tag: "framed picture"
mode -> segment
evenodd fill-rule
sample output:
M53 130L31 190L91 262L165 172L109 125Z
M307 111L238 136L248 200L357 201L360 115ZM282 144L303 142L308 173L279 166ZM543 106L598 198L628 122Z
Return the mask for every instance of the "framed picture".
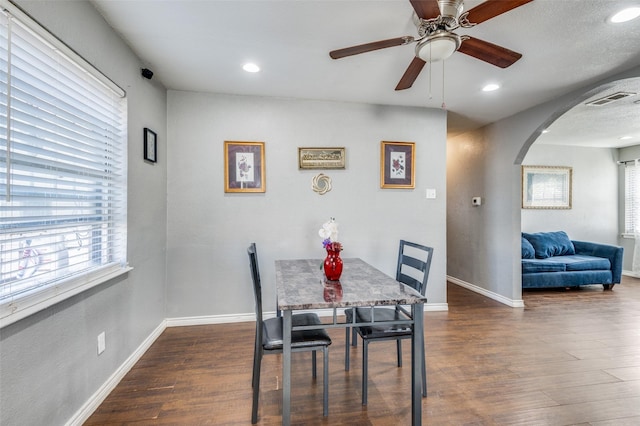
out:
M540 166L522 166L522 208L529 209L571 209L572 203L572 167Z
M251 192L264 193L266 189L265 182L265 142L248 142L224 141L224 162L225 184L225 192Z
M381 141L380 172L381 188L412 189L415 187L415 143L411 142L393 142Z
M144 158L145 160L153 163L157 162L157 134L149 128L144 128Z
M345 169L345 147L312 148L298 147L299 169Z

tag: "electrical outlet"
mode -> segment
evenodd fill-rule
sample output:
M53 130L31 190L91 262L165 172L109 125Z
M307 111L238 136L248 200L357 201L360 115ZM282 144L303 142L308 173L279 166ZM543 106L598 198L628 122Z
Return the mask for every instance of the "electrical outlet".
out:
M103 331L98 335L97 340L97 345L98 355L102 354L105 350L106 349L106 345L105 332Z
M428 188L427 190L426 188L426 198L429 199L435 199L436 197L436 189L432 188Z

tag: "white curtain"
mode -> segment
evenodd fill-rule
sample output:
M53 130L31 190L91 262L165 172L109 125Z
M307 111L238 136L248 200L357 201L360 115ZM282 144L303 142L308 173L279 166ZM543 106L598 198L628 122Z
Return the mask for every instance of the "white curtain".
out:
M634 216L633 220L634 226L634 238L635 240L633 256L632 270L635 275L640 277L640 219L637 214L640 212L640 196L633 196L633 208ZM636 190L634 195L638 194L636 189L640 189L640 165L639 160L635 160L633 167L634 167L634 186Z

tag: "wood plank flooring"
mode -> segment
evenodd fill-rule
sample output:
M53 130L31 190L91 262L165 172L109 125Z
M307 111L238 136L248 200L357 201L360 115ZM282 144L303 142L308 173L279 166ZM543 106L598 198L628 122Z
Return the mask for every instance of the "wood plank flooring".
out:
M523 293L526 309L513 309L452 284L448 286L449 312L425 312L425 335L427 354L428 396L423 401L423 425L640 425L640 280L624 277L622 285L616 285L613 291L603 291L601 286L591 286L576 290L530 290ZM251 417L251 384L254 323L229 324L168 328L87 421L85 425L249 425ZM322 379L313 380L311 376L311 356L307 353L294 353L292 371L292 425L410 425L410 353L408 341L404 343L404 368L396 368L394 342L381 342L370 345L369 374L369 405L361 406L361 345L351 349L351 371L344 372L344 330L331 330L330 365L330 404L328 417L322 417ZM281 355L264 357L258 425L278 425L281 420Z

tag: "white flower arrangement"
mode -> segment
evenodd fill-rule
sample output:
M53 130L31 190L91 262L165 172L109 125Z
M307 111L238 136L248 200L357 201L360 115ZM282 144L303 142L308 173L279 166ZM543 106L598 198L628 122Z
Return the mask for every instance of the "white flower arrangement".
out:
M318 233L321 238L323 238L323 247L328 250L338 251L342 251L342 244L338 240L338 224L335 220L335 218L330 218L329 221L325 222L322 226Z

